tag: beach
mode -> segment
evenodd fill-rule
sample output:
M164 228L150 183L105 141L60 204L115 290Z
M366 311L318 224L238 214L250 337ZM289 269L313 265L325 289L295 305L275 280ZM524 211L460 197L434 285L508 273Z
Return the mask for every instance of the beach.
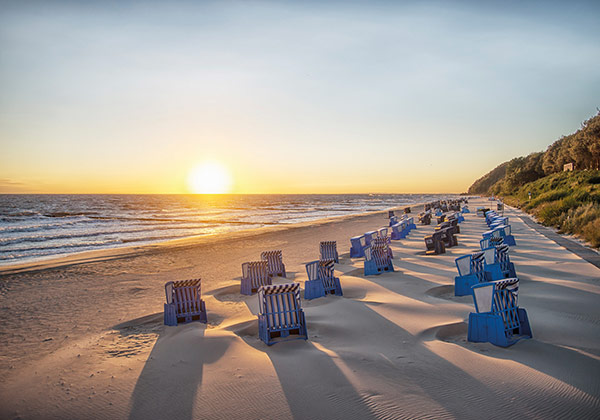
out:
M525 224L518 209L506 208L517 244L509 253L520 281L519 306L526 309L534 336L507 348L466 341L468 313L474 310L471 296L454 297L455 258L477 250L482 233L488 229L483 218L476 215L475 208L491 204L485 199L471 199L457 244L442 255L425 255L424 236L432 233L434 226L417 225L407 238L392 242L395 272L364 277L362 258L349 258L350 237L388 225L387 211L113 250L96 251L65 258L0 269L0 295L2 312L0 355L0 419L366 419L597 418L600 411L600 270ZM345 295L302 300L309 338L267 346L258 338L257 297L239 294L242 262L259 260L261 251L281 249L288 276L274 279L275 284L306 281L305 263L319 258L319 241L336 240L341 261L335 267ZM167 281L201 278L209 323L194 322L176 327L163 326L164 285ZM412 206L415 218L423 206Z

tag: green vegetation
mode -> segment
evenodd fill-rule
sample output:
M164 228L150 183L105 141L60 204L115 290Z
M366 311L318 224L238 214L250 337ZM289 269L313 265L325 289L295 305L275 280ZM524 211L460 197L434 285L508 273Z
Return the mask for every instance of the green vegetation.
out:
M484 194L501 196L507 204L517 206L534 215L545 225L557 227L560 232L575 234L585 239L595 247L600 247L600 111L596 116L584 122L580 130L555 142L544 152L533 153L525 157L516 158L502 164L475 182L469 189L469 194ZM563 172L563 164L574 163L575 171Z

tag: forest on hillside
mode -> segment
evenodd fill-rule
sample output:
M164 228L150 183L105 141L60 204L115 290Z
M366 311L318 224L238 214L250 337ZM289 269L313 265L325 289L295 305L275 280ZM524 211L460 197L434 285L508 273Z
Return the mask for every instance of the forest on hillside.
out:
M571 135L565 136L556 141L544 152L533 153L525 157L519 157L503 163L476 181L469 189L469 194L495 195L501 197L507 204L516 206L536 216L544 225L557 227L560 232L578 235L595 247L600 247L600 110L597 115L582 123L581 128ZM563 165L573 163L574 171L563 171Z
M600 110L595 116L583 122L580 129L572 134L562 137L549 146L545 152L536 152L524 157L518 157L503 163L473 183L467 192L471 194L510 195L523 185L549 175L563 171L564 164L573 163L575 170L600 169Z

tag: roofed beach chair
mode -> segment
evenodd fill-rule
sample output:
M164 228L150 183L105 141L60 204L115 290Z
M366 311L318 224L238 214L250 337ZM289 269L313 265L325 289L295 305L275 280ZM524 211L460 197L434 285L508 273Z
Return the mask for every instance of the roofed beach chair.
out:
M293 339L307 339L307 331L304 313L301 307L301 303L299 294L300 288L299 283L287 283L289 284L262 286L258 291L259 307L258 319L259 323L259 338L268 345L271 345L281 341L285 341Z
M207 322L207 317L205 303L201 298L201 279L192 279L194 280L170 281L165 284L166 303L164 305L164 324L170 326L176 326L180 323L186 323L194 321Z
M393 272L394 270L391 257L390 257L387 244L383 243L377 243L379 244L374 244L365 248L364 275L377 275L386 272Z
M499 346L508 347L523 338L532 338L532 333L526 310L518 307L518 278L509 278L473 285L473 296L476 312L469 315L468 334L468 341L475 342L489 342Z
M355 258L364 257L364 249L367 245L366 244L365 235L361 235L359 236L355 236L350 239L351 243L350 256L351 258Z
M395 214L394 210L388 210L388 218L389 218L392 219L390 218L396 217Z
M401 223L397 223L392 226L391 225L392 231L390 237L393 240L397 240L404 239L406 236L406 228L407 222L403 222Z
M337 250L337 245L336 241L321 241L320 244L320 260L332 260L336 263L339 263L339 256Z
M426 246L427 252L426 250L426 255L435 255L445 253L445 246L444 242L442 238L444 234L441 230L437 230L431 235L425 236L424 239Z
M308 275L308 279L305 283L304 298L309 299L319 298L328 294L332 294L340 296L343 295L339 278L334 276L334 260L318 260L306 264L306 270Z
M268 261L256 261L254 262L246 262L242 264L242 277L240 290L242 294L249 295L256 293L261 286L272 284L272 278L268 272Z
M459 275L455 277L455 296L465 296L471 294L473 285L492 280L491 274L485 271L485 254L483 251L457 258L455 261Z
M393 216L389 219L389 223L388 226L390 227L397 223L399 222L397 221L399 221L397 216Z
M261 259L268 262L268 272L270 276L277 276L286 277L286 273L285 266L282 259L282 250L276 250L272 251L265 251L261 253Z
M483 249L485 256L485 270L491 273L492 279L495 280L505 278L517 277L514 265L510 260L509 253L509 246L505 244L500 244L502 245L490 247Z
M462 210L461 211L463 214L470 213L470 211L467 205L463 205L465 206L462 206Z
M414 221L414 218L412 217L408 217L405 219L407 219L409 231L413 229L417 229L417 227Z
M419 214L419 220L421 224L426 225L430 225L431 223L431 211L429 210L426 211Z

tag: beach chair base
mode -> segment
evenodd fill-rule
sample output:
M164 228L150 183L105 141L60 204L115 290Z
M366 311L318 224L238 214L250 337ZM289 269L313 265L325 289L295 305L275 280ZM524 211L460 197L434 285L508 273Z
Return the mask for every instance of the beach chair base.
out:
M189 313L185 314L177 314L176 309L176 303L164 304L164 324L168 326L176 326L181 323L187 323L195 321L198 321L203 323L207 323L207 317L205 305L205 301L201 300L201 307L199 311Z
M505 278L512 278L517 277L514 264L510 262L506 270L502 270L500 263L490 264L486 264L486 271L489 271L492 280L497 280Z
M300 314L301 319L300 324L295 326L292 328L286 328L267 330L267 323L265 315L258 315L259 327L259 338L269 346L280 342L298 339L308 340L307 334L305 316L302 310Z
M241 279L240 288L240 293L246 295L251 295L257 293L258 290L263 284L257 285L253 287L252 282L250 278L243 278ZM271 282L272 277L270 276L268 277L269 281L265 283L265 285L272 285L272 280Z
M394 268L391 259L386 266L377 266L374 260L369 261L365 260L364 265L364 276L373 275L377 275L381 274L385 272L394 272Z
M455 278L455 296L463 296L472 295L472 286L479 283L479 281L476 275L472 274L471 275L457 276Z
M469 317L468 332L468 341L473 342L489 342L497 346L506 347L510 346L522 339L532 338L532 334L531 329L526 311L522 308L518 308L519 327L507 332L501 316L488 313L470 313Z
M308 280L305 282L304 299L309 300L325 296L329 294L334 295L342 296L343 295L339 278L333 278L335 287L331 289L325 289L324 285L322 280L318 279L314 280Z

